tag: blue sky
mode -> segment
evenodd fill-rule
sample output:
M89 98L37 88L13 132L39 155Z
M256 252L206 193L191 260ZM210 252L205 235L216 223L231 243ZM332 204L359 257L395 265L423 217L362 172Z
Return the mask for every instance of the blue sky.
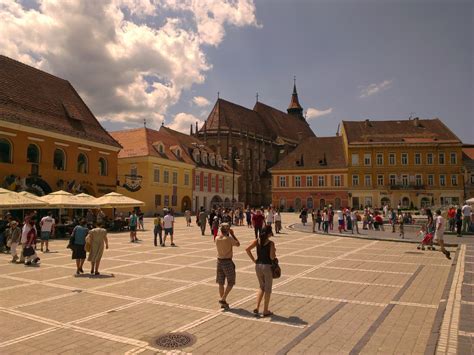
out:
M287 109L295 74L301 104L315 133L320 136L334 135L341 120L360 120L407 119L410 115L425 118L439 117L465 142L474 143L474 69L474 0L260 0L204 0L194 1L156 0L68 0L0 0L0 47L2 53L69 80L105 127L114 130L141 126L145 118L149 127L158 128L163 121L172 128L188 132L189 124L198 120L201 124L210 112L219 92L222 98L252 109L257 91L261 101L282 110Z
M198 116L200 111L187 104L193 95L204 96L214 103L218 90L223 98L247 107L253 107L257 90L261 101L285 111L289 102L294 74L297 78L297 86L301 103L305 108L314 107L320 110L332 109L331 113L311 119L310 123L317 136L333 135L340 120L382 119L406 119L412 114L424 118L440 117L463 141L474 143L473 32L473 1L282 1L256 1L256 17L262 27L228 28L224 42L218 47L205 49L214 68L207 73L206 83L194 86L170 112L190 111ZM379 84L385 81L390 81L388 88L361 99L361 90L371 84Z

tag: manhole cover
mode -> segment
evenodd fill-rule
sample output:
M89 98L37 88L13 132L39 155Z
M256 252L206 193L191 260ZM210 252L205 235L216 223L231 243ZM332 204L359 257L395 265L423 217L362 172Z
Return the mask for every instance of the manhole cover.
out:
M186 347L191 345L195 343L195 338L193 335L186 333L170 333L159 336L155 341L155 344L159 347L166 349L177 349Z

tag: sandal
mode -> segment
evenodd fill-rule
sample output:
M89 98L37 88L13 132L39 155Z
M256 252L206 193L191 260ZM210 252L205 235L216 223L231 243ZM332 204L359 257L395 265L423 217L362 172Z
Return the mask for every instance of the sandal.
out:
M267 312L269 313L265 313L264 312L263 317L270 317L274 315L273 312L269 311Z
M259 316L259 310L258 309L254 309L253 312L255 316Z

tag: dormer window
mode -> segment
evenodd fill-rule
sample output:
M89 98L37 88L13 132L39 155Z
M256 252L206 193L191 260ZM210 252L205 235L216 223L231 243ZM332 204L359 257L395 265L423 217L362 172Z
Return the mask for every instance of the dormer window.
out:
M221 168L222 166L222 158L220 154L218 154L216 158L216 162L218 167Z
M203 151L202 154L202 162L205 164L209 163L208 162L208 156L207 152Z
M214 167L216 162L215 156L216 155L212 153L212 154L209 155L209 159L210 165Z
M164 154L165 152L165 148L164 144L160 141L153 143L154 148L161 154Z
M193 155L192 153L193 159L196 163L198 163L200 162L200 153L199 148L198 150L197 148L193 150Z

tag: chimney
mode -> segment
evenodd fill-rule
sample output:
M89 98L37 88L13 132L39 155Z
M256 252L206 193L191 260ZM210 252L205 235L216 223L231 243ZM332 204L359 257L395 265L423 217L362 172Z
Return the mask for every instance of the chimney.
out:
M190 134L192 137L193 133L193 124L190 124Z
M365 122L365 127L371 127L371 123L369 119L366 119Z
M419 121L419 119L420 118L416 117L414 118L413 119L413 123L415 127L420 127L421 125Z

